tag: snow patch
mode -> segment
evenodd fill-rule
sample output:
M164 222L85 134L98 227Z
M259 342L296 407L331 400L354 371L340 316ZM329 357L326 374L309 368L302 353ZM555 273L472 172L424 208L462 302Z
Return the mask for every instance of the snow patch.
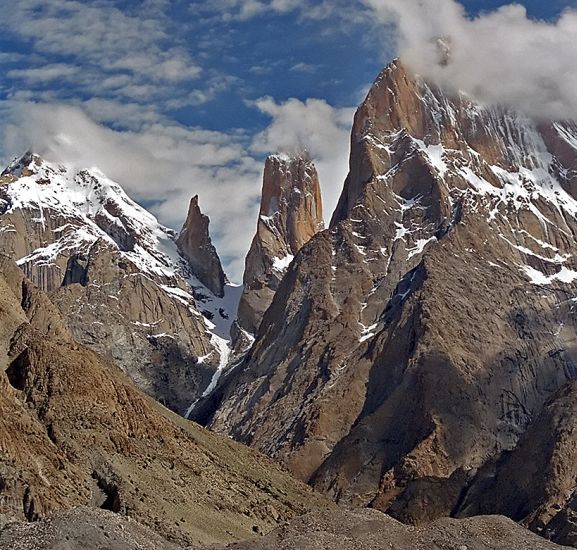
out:
M420 239L416 241L415 246L407 251L408 253L407 259L411 259L412 257L422 253L427 245L428 244L434 241L437 241L437 238L434 236L427 239Z
M522 271L527 275L531 283L537 285L542 286L550 284L556 281L564 283L571 283L577 280L577 271L574 271L563 266L560 271L554 275L548 276L538 270L528 266L521 266Z
M449 169L449 168L443 158L445 154L445 148L441 145L427 145L421 140L413 138L413 141L418 145L419 149L425 153L426 157L430 163L439 173L442 178Z
M279 272L284 272L290 265L294 258L294 256L288 253L285 257L281 258L276 257L273 261L273 269Z

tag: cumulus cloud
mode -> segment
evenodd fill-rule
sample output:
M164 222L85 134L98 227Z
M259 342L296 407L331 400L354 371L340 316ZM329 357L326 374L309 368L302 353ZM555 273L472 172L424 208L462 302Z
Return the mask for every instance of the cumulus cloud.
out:
M530 19L525 8L519 4L511 4L475 17L468 16L463 6L455 0L362 0L389 30L394 31L398 50L405 63L418 73L454 91L461 90L482 102L511 106L537 118L577 118L577 74L575 62L577 58L577 10L567 8L556 21L549 22Z
M255 101L255 107L272 119L270 125L255 138L252 149L258 152L291 152L306 149L314 160L318 170L322 189L325 215L329 218L337 203L348 170L349 142L354 109L333 107L323 100L317 99L308 99L304 102L294 98L280 104L268 96Z

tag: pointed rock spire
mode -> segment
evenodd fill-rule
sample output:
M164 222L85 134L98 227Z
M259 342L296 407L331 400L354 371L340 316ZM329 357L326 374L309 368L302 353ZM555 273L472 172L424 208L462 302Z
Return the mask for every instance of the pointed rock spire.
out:
M316 168L306 152L292 156L277 154L267 158L264 171L261 205L256 234L246 259L244 278L244 291L239 305L238 320L241 327L251 333L255 333L266 310L271 303L280 282L294 256L313 235L324 228L320 185Z
M182 255L187 261L198 280L214 294L220 297L224 297L224 288L226 280L219 257L209 235L209 218L201 212L198 202L198 196L196 195L191 199L187 217L176 243Z

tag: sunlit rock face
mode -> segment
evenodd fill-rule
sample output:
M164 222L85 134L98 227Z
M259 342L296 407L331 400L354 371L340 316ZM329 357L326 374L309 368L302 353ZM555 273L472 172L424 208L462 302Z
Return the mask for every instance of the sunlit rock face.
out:
M117 363L139 387L175 411L185 414L192 402L202 395L228 359L228 336L236 307L229 308L228 295L236 290L226 286L216 253L208 247L208 220L192 207L187 226L178 240L175 232L162 226L155 217L128 197L121 187L96 169L80 170L73 166L49 162L28 152L5 170L0 178L0 248L13 258L35 284L48 293L68 320L74 335L78 340ZM217 266L214 280L210 277L212 269L200 270L204 263L191 261L205 256ZM179 244L186 254L182 257Z
M256 333L265 311L270 305L281 280L295 255L311 237L324 228L321 196L319 179L315 166L306 153L296 155L272 155L266 161L263 178L262 197L256 234L246 259L244 278L244 289L239 306L238 319L240 327L251 334Z

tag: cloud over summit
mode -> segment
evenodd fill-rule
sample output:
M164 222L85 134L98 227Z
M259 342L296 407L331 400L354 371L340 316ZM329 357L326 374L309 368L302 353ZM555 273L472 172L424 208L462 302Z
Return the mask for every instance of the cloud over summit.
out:
M577 10L567 8L556 21L542 21L529 18L526 8L519 4L510 4L493 11L470 17L463 6L454 0L364 0L365 4L374 12L386 29L393 32L397 50L406 64L419 74L452 90L463 90L477 100L491 104L500 104L518 109L535 118L577 119ZM446 48L440 47L439 38Z

